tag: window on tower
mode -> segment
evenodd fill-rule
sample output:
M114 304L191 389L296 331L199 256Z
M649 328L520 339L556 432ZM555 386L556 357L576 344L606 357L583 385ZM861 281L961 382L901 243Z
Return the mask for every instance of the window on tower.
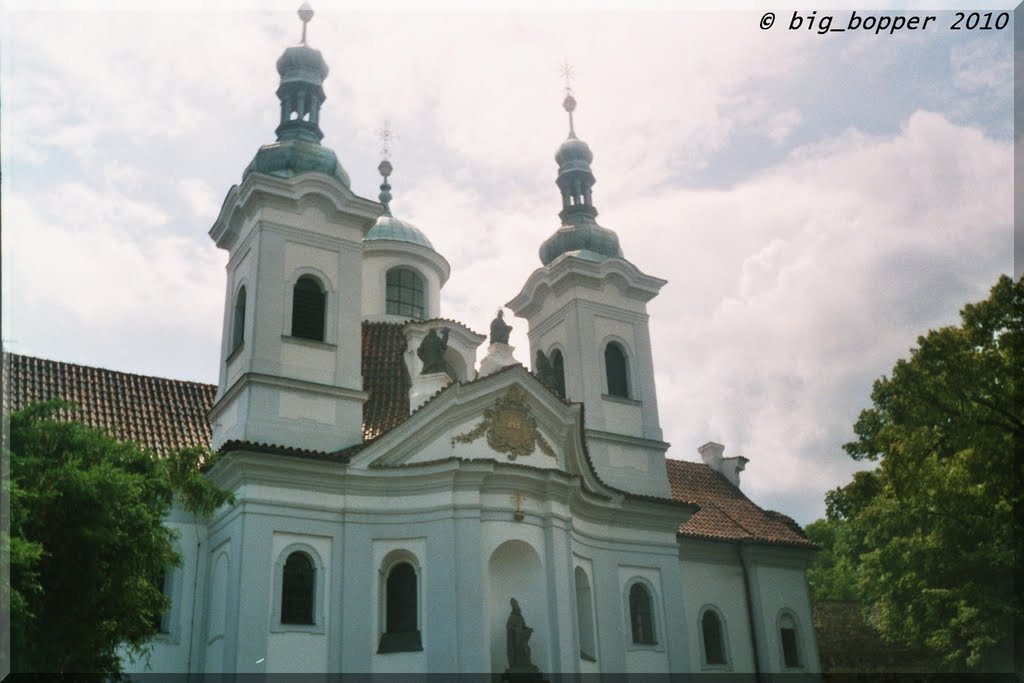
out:
M237 293L233 313L233 322L231 352L237 350L244 342L245 317L246 307L246 289L242 285Z
M386 274L386 313L417 319L423 319L425 315L425 288L423 278L416 272L408 268L393 268Z
M326 293L317 278L309 275L303 275L296 283L293 290L292 313L292 327L291 336L298 338L324 342L326 305Z
M550 360L556 393L562 398L566 398L565 376L563 355L560 350L556 349L551 353Z
M609 342L605 349L605 365L607 380L607 392L609 396L625 398L630 398L627 361L626 355L621 345L616 342Z

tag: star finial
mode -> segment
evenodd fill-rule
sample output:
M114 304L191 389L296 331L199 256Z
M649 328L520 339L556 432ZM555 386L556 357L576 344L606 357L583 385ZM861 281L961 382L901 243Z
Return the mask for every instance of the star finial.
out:
M313 18L314 12L308 2L304 2L300 7L297 14L302 22L302 31L301 44L305 46L307 39L307 26L309 21Z
M572 84L575 79L575 68L569 63L567 59L564 59L561 69L561 74L564 80L566 93L568 96L572 91Z
M391 129L389 121L385 120L383 126L377 131L379 140L381 141L381 154L386 161L390 156L390 145L392 141L397 140L397 137Z
M569 113L569 137L573 138L575 137L573 117L573 112L576 107L576 101L572 94L572 84L575 79L575 69L566 58L563 62L561 73L564 79L566 95L563 101L563 108Z

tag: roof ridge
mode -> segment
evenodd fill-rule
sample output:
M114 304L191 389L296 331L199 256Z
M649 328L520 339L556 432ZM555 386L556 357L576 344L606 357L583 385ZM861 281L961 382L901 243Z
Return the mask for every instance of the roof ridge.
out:
M14 360L45 363L72 368L78 368L106 373L138 378L146 380L157 380L179 384L186 384L215 389L219 386L215 383L201 382L191 380L177 379L160 375L145 374L114 369L93 365L63 361L12 352L4 351L3 355Z

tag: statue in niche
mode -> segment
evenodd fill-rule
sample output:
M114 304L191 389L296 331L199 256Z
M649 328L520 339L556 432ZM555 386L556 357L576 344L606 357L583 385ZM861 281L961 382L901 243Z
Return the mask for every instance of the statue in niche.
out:
M540 670L531 662L531 653L528 641L533 632L526 624L519 605L515 598L511 598L511 612L506 623L507 639L507 651L508 667L505 674L528 673L535 673Z
M431 328L417 349L417 354L423 364L421 375L444 373L448 370L445 356L449 334L449 328L442 328L442 332L439 336L436 328Z
M490 331L490 343L499 343L508 344L510 334L513 328L504 322L503 317L503 309L498 309L496 318L491 322Z

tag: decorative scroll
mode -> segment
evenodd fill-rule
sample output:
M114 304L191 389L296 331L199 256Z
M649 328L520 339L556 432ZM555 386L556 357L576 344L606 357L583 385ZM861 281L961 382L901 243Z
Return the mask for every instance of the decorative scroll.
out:
M451 440L453 446L457 443L470 444L486 434L488 445L494 450L507 454L510 460L515 460L517 457L531 455L538 446L547 456L555 457L555 452L537 428L536 421L530 411L526 393L518 387L513 387L492 406L484 411L484 419L470 431L464 434L454 436Z

